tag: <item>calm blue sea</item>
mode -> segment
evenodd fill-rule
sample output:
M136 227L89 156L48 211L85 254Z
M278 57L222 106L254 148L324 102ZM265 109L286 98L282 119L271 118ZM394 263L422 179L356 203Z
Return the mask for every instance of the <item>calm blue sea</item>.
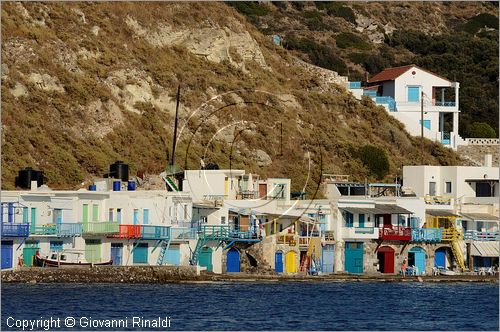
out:
M403 330L499 330L499 289L497 284L463 283L438 284L426 283L324 282L286 282L282 283L236 283L144 285L102 284L2 284L1 300L2 318L2 330L21 330L7 327L7 319L10 326L17 321L54 318L60 318L60 330L111 330L105 327L83 328L79 324L98 324L106 319L120 319L127 322L128 328L116 328L116 330L132 329L132 317L142 317L146 319L170 318L170 330ZM72 329L65 327L64 320L69 316L75 318L76 327ZM164 330L164 327L143 330Z

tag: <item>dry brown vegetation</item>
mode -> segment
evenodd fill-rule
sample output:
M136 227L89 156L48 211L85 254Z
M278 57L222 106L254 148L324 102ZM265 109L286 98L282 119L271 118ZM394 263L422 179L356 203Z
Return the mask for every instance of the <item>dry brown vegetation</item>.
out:
M311 193L322 172L351 174L355 180L374 179L359 159L352 155L352 149L371 144L384 149L389 157L390 167L389 180L399 172L402 165L420 163L419 140L409 136L403 129L402 125L370 101L358 102L341 87L331 85L328 92L321 90L317 79L293 64L291 54L275 46L230 7L216 3L156 3L6 3L2 5L2 60L9 72L2 80L2 122L4 133L2 144L2 188L12 188L19 168L30 166L43 170L51 187L73 188L97 175L102 175L114 160L123 160L130 164L132 174L139 170L158 173L165 168L172 135L174 103L155 102L165 93L173 100L178 84L182 85L180 136L176 156L178 163L187 168L198 168L201 154L223 167L241 168L267 176L292 178L293 190L300 190L305 185L309 166L313 172L306 188ZM270 70L251 60L245 60L245 70L227 61L213 62L193 53L184 45L154 47L124 23L129 15L145 29L155 30L160 24L194 31L202 26L226 27L233 32L248 32L257 42ZM431 164L454 164L459 162L457 155L433 143L426 141L425 162ZM47 74L57 79L65 92L44 89L28 79L31 73ZM131 106L126 104L127 89L141 87L140 80L150 82L152 97L146 100L136 99ZM98 117L104 108L95 109L91 107L96 101L117 106L122 123ZM133 70L137 73L117 83L118 93L113 92L108 80L119 70ZM272 158L272 164L258 167L255 150L262 150ZM27 90L25 95L16 97L9 91L18 83L23 84ZM281 156L279 123L283 123L283 152ZM226 95L200 107L216 94ZM235 50L229 49L233 59L240 62ZM30 17L23 17L21 6L25 8ZM97 36L91 31L95 26L100 27ZM80 15L75 9L85 14L85 23ZM188 115L202 107L193 117ZM100 138L99 132L107 133Z

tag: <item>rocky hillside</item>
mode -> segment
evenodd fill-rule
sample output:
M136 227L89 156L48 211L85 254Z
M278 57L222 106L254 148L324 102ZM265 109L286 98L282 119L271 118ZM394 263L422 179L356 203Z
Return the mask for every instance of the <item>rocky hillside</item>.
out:
M275 45L232 7L221 3L58 3L9 2L2 4L2 188L13 188L18 169L27 166L43 170L50 187L76 188L107 171L110 163L120 159L130 164L132 172L160 173L170 158L177 86L181 86L179 143L176 152L176 162L185 168L198 168L201 157L222 167L242 168L267 176L287 176L293 179L294 189L313 193L322 173L351 174L353 179L374 180L374 168L380 179L389 180L401 172L401 165L420 162L419 141L404 132L403 126L369 100L357 101L344 88L345 79L332 71L312 66L300 60L291 52ZM460 159L452 152L426 140L424 161L430 164L456 164ZM373 151L382 161L374 164L362 151Z
M367 75L372 76L387 67L405 65L413 63L461 83L460 104L461 111L460 134L465 137L498 137L498 51L498 2L465 2L461 1L433 2L312 2L278 2L266 3L246 2L232 2L232 6L242 13L265 35L277 35L282 38L283 46L304 60L349 76L353 80L361 80ZM473 123L493 124L493 129L476 132Z

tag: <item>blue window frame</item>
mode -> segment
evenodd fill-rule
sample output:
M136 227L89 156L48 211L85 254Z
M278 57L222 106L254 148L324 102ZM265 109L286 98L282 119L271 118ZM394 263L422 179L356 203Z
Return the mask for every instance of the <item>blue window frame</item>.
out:
M431 130L431 120L423 120L423 126L428 129ZM419 123L422 124L422 120L420 120Z
M133 224L135 225L139 224L139 211L138 209L134 209L133 214Z
M148 224L149 222L149 209L143 209L143 224Z
M353 227L353 214L349 212L346 212L345 217L346 223L346 227Z
M407 87L408 95L408 102L419 102L420 100L420 87L418 86L409 86Z

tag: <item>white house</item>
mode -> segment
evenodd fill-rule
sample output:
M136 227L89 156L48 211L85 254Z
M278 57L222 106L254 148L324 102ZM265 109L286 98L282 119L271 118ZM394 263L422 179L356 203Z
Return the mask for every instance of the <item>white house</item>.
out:
M458 135L459 121L459 82L454 82L412 64L400 67L388 68L369 79L363 87L360 82L349 82L349 90L359 98L362 94L372 97L376 103L384 106L391 115L403 123L410 134L416 136L420 136L422 128L425 137L443 144L451 148L456 149L458 145L463 144L463 139ZM423 97L423 123L422 119L421 104Z

